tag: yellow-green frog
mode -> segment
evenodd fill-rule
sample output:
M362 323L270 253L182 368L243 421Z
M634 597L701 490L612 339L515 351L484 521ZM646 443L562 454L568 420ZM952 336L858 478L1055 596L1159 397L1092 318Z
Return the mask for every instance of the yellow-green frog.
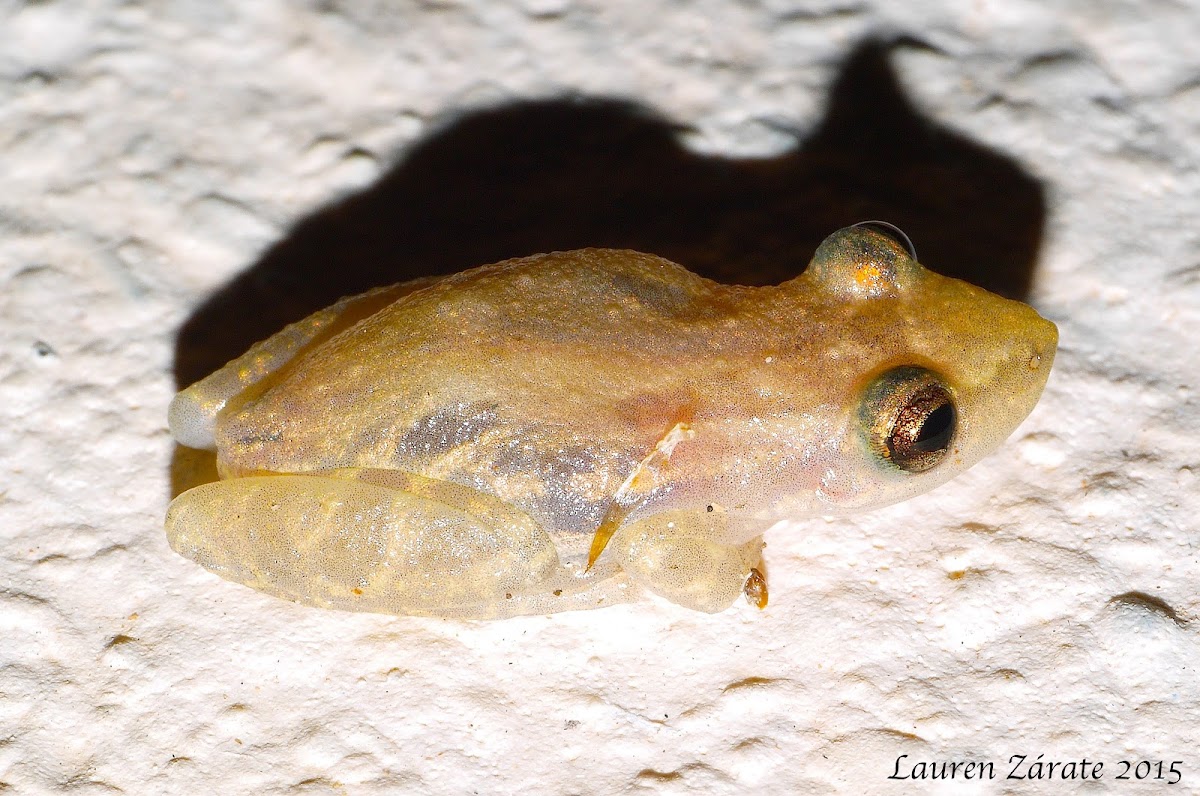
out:
M172 502L165 524L172 548L223 577L284 598L320 607L410 615L487 618L598 607L628 601L646 590L698 611L721 612L743 594L761 608L768 597L761 563L762 533L776 521L859 511L900 501L943 483L997 447L1032 410L1049 376L1058 330L1029 307L924 269L897 236L868 223L836 231L822 243L806 271L778 287L748 287L717 284L662 258L632 251L592 249L537 255L374 291L344 300L280 332L176 396L170 408L170 431L182 445L215 450L221 480L188 490Z

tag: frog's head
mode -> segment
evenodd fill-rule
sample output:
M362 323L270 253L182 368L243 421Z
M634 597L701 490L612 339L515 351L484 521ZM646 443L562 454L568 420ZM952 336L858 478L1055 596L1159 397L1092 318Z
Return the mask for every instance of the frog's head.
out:
M906 237L885 234L875 225L839 229L820 245L808 269L796 281L822 297L817 321L845 330L824 366L841 393L837 398L844 423L838 455L847 465L829 472L839 483L825 484L822 491L830 502L842 508L878 506L898 501L947 481L998 447L1033 409L1045 385L1056 350L1057 328L1028 306L995 295L973 285L933 273L917 263Z

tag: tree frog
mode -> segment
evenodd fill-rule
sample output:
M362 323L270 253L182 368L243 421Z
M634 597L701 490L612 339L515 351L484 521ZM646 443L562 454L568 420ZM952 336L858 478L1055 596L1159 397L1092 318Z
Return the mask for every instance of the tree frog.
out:
M1030 412L1043 390L1057 346L1057 328L1029 307L924 269L901 237L875 222L842 229L827 237L801 275L777 286L749 287L714 283L660 257L626 250L590 249L536 255L376 290L345 299L290 326L175 396L169 411L170 432L181 445L215 450L220 480L187 490L170 504L165 527L172 548L220 576L287 599L325 608L440 617L491 618L608 606L651 593L700 612L722 612L742 594L761 608L768 598L762 563L763 532L779 520L855 512L900 501L943 483L997 447Z

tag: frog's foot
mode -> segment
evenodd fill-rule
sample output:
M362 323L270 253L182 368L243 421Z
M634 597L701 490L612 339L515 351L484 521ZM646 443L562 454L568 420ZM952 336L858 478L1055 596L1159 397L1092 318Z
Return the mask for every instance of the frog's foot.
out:
M756 603L760 608L766 605L765 582L762 578L761 536L741 545L722 544L712 540L722 538L727 520L723 512L712 512L706 509L669 511L650 516L620 529L612 538L611 547L620 566L634 582L659 595L688 608L713 613L727 609L745 589L749 600L748 581L753 581L756 589L761 588L762 596Z
M579 590L561 565L556 547L547 533L528 516L493 497L462 486L403 473L367 470L340 470L317 474L280 474L231 479L195 487L172 501L165 524L171 547L220 576L278 596L321 607L410 615L485 617L528 613L530 599L539 604L556 589Z

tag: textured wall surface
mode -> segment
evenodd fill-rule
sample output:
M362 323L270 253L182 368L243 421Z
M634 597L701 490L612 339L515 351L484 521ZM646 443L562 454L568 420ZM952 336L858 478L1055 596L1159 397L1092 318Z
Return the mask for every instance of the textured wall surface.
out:
M0 793L707 794L1067 792L1062 781L1004 780L1010 757L1105 765L1091 792L1127 792L1120 761L1165 763L1127 770L1200 788L1200 526L1200 354L1200 65L1193 56L1200 14L1185 4L1148 1L834 3L522 0L261 2L0 2ZM825 232L872 215L905 226L928 265L1024 298L1061 326L1061 350L1042 403L1002 449L950 484L905 504L859 516L782 525L767 536L772 605L705 616L656 601L596 611L484 623L340 614L295 606L223 581L172 553L160 528L167 500L188 469L165 431L165 407L175 389L306 310L366 286L556 247L623 244L664 254L714 277L762 283L796 273ZM899 755L908 774L914 761L992 761L995 781L889 782Z

